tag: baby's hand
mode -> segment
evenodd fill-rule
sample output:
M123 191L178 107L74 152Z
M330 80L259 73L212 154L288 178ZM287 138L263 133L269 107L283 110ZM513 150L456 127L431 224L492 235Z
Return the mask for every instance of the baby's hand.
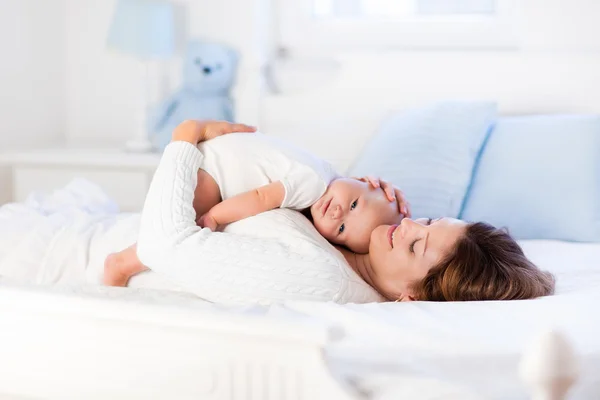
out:
M203 215L199 218L197 222L200 227L205 228L209 228L211 231L216 232L218 225L217 221L211 216L208 213Z
M368 183L375 188L381 188L385 193L389 201L397 201L398 211L404 215L404 217L411 217L410 204L406 199L404 193L398 188L392 184L388 183L388 182L375 177L367 176L368 177L354 178L364 182Z
M409 218L412 216L410 208L410 203L406 199L404 194L401 190L394 186L390 185L394 192L397 203L398 209L404 216ZM388 185L387 183L382 181L382 188L384 185Z

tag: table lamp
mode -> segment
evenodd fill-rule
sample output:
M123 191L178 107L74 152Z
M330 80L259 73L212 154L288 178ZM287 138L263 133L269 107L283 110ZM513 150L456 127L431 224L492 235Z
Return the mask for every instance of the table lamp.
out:
M176 41L175 11L173 4L167 1L157 0L118 0L109 31L107 43L108 47L122 53L130 55L144 62L144 103L136 113L136 128L133 138L126 143L126 148L131 151L144 152L152 150L147 123L148 112L151 104L151 85L157 85L156 79L152 79L150 71L154 61L170 57L175 53Z

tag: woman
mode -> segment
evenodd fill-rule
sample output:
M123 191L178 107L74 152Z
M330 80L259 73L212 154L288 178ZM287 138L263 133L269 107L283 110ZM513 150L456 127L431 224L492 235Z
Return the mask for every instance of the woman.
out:
M403 220L400 226L381 226L373 231L368 255L356 255L345 250L340 250L360 280L348 271L338 273L341 266L333 260L277 258L289 246L277 232L262 238L213 232L197 227L193 207L196 173L202 163L202 156L195 145L200 142L214 136L216 132L207 132L206 124L202 129L176 130L153 179L142 214L137 253L141 262L153 270L161 273L205 299L220 302L268 302L276 300L297 299L348 302L378 301L378 294L391 301L427 300L440 301L524 299L553 294L554 280L551 274L541 271L526 258L518 245L507 233L483 223L472 224L448 218L436 220ZM232 133L236 126L230 125L216 134ZM275 210L283 215L289 210ZM346 287L341 293L339 286Z

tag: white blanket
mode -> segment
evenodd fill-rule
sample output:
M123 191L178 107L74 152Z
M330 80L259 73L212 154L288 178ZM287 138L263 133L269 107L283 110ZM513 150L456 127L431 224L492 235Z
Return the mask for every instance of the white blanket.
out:
M96 285L101 283L105 258L110 253L123 249L136 242L139 226L139 214L119 213L117 205L97 186L85 180L76 179L64 188L49 194L32 193L24 203L13 203L0 207L0 277L8 281L29 284L53 285L57 284L70 286L87 284ZM178 290L178 288L152 273L146 273L131 281L132 287L148 287L157 289Z

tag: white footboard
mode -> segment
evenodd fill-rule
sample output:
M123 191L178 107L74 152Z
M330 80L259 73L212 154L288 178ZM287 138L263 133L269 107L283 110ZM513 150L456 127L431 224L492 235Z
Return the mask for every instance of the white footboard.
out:
M567 398L568 391L575 382L578 376L578 367L574 352L567 340L560 332L550 331L537 338L525 354L520 365L520 376L529 387L533 400L563 400Z
M264 318L234 315L223 317L205 312L91 297L85 298L53 293L24 291L2 287L0 293L0 395L40 399L151 399L299 399L350 399L349 395L331 377L324 362L322 350L328 338L326 329L276 322Z
M196 309L130 301L99 296L79 296L36 290L0 286L0 398L39 399L209 399L298 400L346 400L367 398L344 387L332 377L323 357L324 347L331 338L331 332L325 327L278 321L263 317L225 313L219 314ZM564 400L568 389L575 381L577 369L572 350L563 337L553 331L541 337L524 356L520 371L535 400ZM389 379L390 389L383 398L397 398L399 391L392 388L412 389L411 400L443 398L440 390L455 394L452 398L471 399L476 397L457 397L451 382L435 391L433 384L427 383L428 392L417 387L424 382L405 376Z

